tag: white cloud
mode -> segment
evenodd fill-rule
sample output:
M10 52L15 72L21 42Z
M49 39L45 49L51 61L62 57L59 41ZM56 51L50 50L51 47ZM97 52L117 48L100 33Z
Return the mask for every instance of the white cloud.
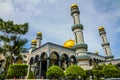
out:
M2 0L0 2L0 17L8 17L9 15L9 17L13 15L14 15L15 11L14 10L14 6L13 6L11 1L5 0L6 1ZM7 1L9 2L6 2Z
M4 18L6 20L10 19L8 20L14 20L14 21L19 23L24 22L30 22L34 19L38 17L42 14L42 5L45 3L52 3L55 1L53 0L44 0L46 1L40 0L16 0L18 1L14 0L1 0L0 3L0 9L1 13L0 11L0 17Z

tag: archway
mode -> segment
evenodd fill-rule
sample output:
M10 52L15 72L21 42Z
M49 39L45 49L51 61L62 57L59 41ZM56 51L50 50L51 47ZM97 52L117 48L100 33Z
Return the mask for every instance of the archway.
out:
M24 63L23 62L23 60L22 56L18 56L15 61L15 63L20 64Z
M27 64L27 56L25 55L23 55L23 63Z
M97 59L95 58L93 58L93 64L94 66L97 65Z
M91 58L89 61L90 66L94 65L93 64L93 62Z
M3 64L5 61L6 60L2 59L0 61L0 69L3 65Z
M76 59L74 55L73 54L70 58L70 65L74 65L77 64Z
M5 65L4 66L5 60L4 59L0 59L0 74L3 73L2 69L4 69Z
M59 61L58 63L59 59L59 54L56 52L52 52L50 55L50 66L56 65L59 66Z
M40 74L39 72L40 76L39 74L40 78L46 79L44 78L46 78L47 66L47 54L45 52L41 54L40 58L41 60L39 68L40 72L39 70Z
M30 66L29 71L35 72L34 71L34 59L35 58L31 57L29 63Z
M37 55L35 56L34 67L34 72L35 78L39 78L39 66L40 64L39 59L39 55Z
M61 68L64 70L66 70L67 66L68 68L69 63L69 59L67 55L66 54L62 54L61 57Z

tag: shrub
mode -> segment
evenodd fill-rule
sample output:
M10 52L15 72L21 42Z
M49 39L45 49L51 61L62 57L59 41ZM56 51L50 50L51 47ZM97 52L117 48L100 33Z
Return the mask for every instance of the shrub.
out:
M92 70L94 77L95 75L97 79L101 79L99 78L104 77L104 73L103 68L105 66L101 65L96 65L98 66L95 66Z
M13 64L15 65L10 65L8 69L7 77L10 78L15 78L13 77L18 78L25 76L26 76L28 68L28 65L22 64Z
M110 65L106 65L104 68L104 75L108 78L115 78L120 77L120 70L115 67L117 66L113 65L109 64Z
M66 76L70 79L74 79L80 77L78 76L82 77L86 76L86 73L80 66L74 65L70 66L66 69Z
M64 72L60 67L56 66L51 66L47 71L46 75L48 78L57 79L61 77L64 77L64 75L65 77Z

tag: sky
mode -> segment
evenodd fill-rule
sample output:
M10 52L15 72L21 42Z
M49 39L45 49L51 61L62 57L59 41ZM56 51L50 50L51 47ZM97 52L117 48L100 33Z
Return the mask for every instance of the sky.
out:
M88 52L94 52L98 51L100 55L105 55L103 49L101 45L102 44L102 40L99 35L98 28L100 26L104 26L105 30L106 30L107 34L106 33L109 43L110 41L110 46L112 53L115 57L116 58L120 58L120 13L120 0L0 0L0 18L1 18L6 21L9 20L11 20L18 24L22 24L26 22L30 23L29 24L29 32L25 35L22 37L28 39L28 43L24 46L27 48L30 48L31 46L31 40L35 39L36 37L37 32L42 32L43 36L42 43L42 45L48 42L51 42L56 44L63 45L66 40L70 39L74 39L74 37L71 27L73 25L73 21L72 17L70 13L70 8L71 4L75 3L78 4L80 11L80 20L82 25L83 23L84 27L83 33L84 37L85 43L88 44Z

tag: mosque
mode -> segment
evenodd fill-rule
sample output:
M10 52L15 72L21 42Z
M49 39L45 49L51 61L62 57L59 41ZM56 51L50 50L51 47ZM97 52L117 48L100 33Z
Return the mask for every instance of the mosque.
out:
M99 52L93 53L94 52L89 52L87 48L88 48L88 45L85 43L84 38L83 32L84 28L84 26L80 23L80 19L79 18L80 12L79 8L77 4L73 4L72 6L71 4L71 15L73 19L74 23L71 28L72 32L73 30L75 40L69 39L71 40L66 41L63 46L53 43L49 42L43 45L41 45L42 37L42 33L40 32L37 33L36 38L35 40L32 40L31 45L31 49L30 47L29 52L22 54L26 56L22 61L23 62L21 63L26 63L30 65L29 69L33 71L36 78L41 78L41 77L45 78L46 77L45 75L48 68L53 65L56 65L60 67L65 71L68 66L76 64L76 65L80 66L85 70L91 70L95 65L102 64L110 64L108 63L116 64L120 64L120 59L114 59L114 57L111 52L110 45L110 44L107 39L106 32L104 28L105 27L100 26L98 30L99 30L99 34L102 40L102 45L104 52L105 56L102 56L97 53ZM20 61L17 63L20 63L21 61L17 60ZM17 59L19 59L18 57Z

